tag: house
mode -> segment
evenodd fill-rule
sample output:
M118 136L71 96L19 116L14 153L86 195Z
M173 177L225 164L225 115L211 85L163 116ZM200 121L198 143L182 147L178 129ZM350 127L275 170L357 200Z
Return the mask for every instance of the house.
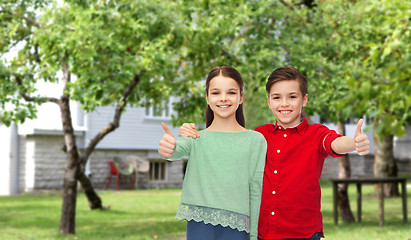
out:
M24 124L7 127L0 123L0 143L2 147L0 154L0 161L3 166L0 171L2 183L0 190L0 195L8 195L38 189L61 189L63 184L64 169L66 163L65 154L62 150L64 143L59 109L56 104L46 103L39 108L38 119L34 120L27 120ZM139 174L138 188L150 188L181 187L184 174L185 160L170 162L162 159L158 153L158 144L164 132L160 124L164 122L169 125L171 131L177 136L179 130L172 127L169 122L171 118L171 103L165 110L160 113L155 107L147 108L127 108L120 121L120 127L106 136L98 145L90 157L85 171L90 177L94 187L101 190L105 187L110 171L108 161L115 157L119 157L125 160L128 155L137 156L148 161L150 168L148 172ZM71 103L76 140L80 151L85 148L89 141L104 127L112 120L115 106L101 107L89 114L85 114L77 103ZM125 178L121 183L121 188L128 188L128 184ZM114 189L115 185L114 180L109 188Z

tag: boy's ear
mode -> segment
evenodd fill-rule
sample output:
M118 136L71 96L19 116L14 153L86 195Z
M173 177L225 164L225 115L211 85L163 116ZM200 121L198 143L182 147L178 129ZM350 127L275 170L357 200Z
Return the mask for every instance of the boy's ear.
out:
M307 105L308 99L308 94L306 94L303 99L303 105L301 106L305 107Z
M269 107L270 109L271 107L270 102L270 98L268 94L267 99L267 103Z

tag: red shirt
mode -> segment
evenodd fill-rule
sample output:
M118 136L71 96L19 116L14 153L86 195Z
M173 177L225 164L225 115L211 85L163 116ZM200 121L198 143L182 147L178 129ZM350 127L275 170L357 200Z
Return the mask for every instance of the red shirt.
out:
M334 157L344 156L333 152L331 148L332 141L341 135L321 124L315 124L309 125L305 118L297 127L285 129L277 124L269 124L257 127L255 130L263 134L266 139L268 145L267 149L266 162L263 181L263 188L258 230L258 234L261 239L300 238L307 238L311 236L316 232L323 232L323 227L321 210L321 191L319 182L325 158L330 155Z

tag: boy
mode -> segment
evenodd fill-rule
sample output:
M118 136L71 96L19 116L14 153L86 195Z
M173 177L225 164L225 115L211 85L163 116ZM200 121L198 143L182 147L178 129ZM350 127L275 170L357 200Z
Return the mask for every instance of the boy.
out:
M263 184L263 191L259 223L259 239L319 239L323 235L322 216L320 211L321 191L319 182L323 166L324 160L327 156L339 157L349 152L356 150L360 156L368 153L369 147L368 137L361 132L362 118L358 123L354 138L342 136L322 125L318 124L309 125L306 119L301 116L302 107L306 106L308 97L307 92L307 79L297 69L289 67L283 67L272 72L267 81L266 88L268 96L267 101L269 106L277 120L276 124L269 124L257 127L255 130L263 134L267 140L268 148Z
M306 119L301 116L302 107L306 106L308 98L307 91L307 79L294 68L290 67L282 67L272 72L267 81L266 88L268 96L267 102L277 120L276 124L267 124L254 129L263 134L267 142L267 152L263 183L263 188L258 231L259 239L269 240L276 239L304 239L317 240L324 236L321 210L321 191L319 181L323 167L324 159L328 156L339 157L349 152L356 150L360 156L368 153L369 147L368 137L361 132L362 118L358 123L354 138L342 136L320 124L309 125ZM199 135L193 130L194 124L185 124L180 131L181 135L194 137Z

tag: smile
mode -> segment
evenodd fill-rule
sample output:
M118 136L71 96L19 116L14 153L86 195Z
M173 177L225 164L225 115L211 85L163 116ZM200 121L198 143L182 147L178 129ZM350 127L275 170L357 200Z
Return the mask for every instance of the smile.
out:
M222 108L228 108L232 106L227 104L226 104L224 105L217 105L217 107Z
M289 110L279 110L280 113L285 114L289 114L293 111Z

